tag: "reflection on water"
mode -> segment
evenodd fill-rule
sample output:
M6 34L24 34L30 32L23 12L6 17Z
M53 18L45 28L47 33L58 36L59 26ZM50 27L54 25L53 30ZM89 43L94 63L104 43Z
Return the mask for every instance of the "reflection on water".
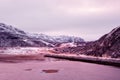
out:
M46 54L42 53L39 53L45 49L43 48L32 48L26 47L28 48L0 48L0 62L13 63L17 63L29 61L47 61L45 62L54 61L61 61L61 59L47 58L43 56Z
M56 73L60 70L51 69L47 69L49 70L42 70L43 72L48 73Z
M31 56L26 55L28 56L24 55L16 55L18 56L14 55L0 55L0 62L11 63L19 63L23 62L34 61L45 62L58 61L64 61L64 59L59 59L55 58L45 57L42 55L31 55L33 56L29 55Z
M46 59L44 60L48 62L51 61L68 61L64 59L53 58L47 57L43 57Z
M31 71L33 69L25 69L25 71Z

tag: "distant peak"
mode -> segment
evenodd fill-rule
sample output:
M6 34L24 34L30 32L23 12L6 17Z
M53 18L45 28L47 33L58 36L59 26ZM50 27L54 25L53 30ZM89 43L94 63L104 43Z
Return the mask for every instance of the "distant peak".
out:
M119 26L115 28L109 33L108 32L107 38L111 36L117 32L119 32L120 30L120 26Z

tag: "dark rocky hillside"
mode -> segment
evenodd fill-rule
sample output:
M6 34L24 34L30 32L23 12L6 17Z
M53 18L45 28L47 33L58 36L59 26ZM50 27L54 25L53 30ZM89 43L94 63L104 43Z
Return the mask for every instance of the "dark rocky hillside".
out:
M53 49L56 51L54 52L63 53L67 53L82 54L95 56L104 57L109 57L116 58L120 57L120 27L116 27L118 28L113 29L110 33L106 34L99 39L98 40L84 43L84 44L83 46L71 47L57 48Z
M89 47L87 50L86 54L90 55L101 56L116 57L114 58L119 57L120 57L120 27L116 27L118 28L113 29L110 33L106 34L103 36L98 40L94 42L88 43L86 46L86 48Z

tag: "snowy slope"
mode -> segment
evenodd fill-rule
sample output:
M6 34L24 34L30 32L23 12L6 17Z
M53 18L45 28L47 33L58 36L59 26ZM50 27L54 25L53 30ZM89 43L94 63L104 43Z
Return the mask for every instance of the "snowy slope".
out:
M24 47L34 47L32 46L36 47L40 46L43 47L47 45L39 41L39 43L36 43L35 40L30 39L28 35L23 31L13 27L12 26L1 23L0 24L0 47L15 47L19 46Z
M22 34L20 35L27 34L23 31L18 29L11 26L12 25L7 25L3 23L0 23L0 32L8 32L16 34Z
M0 38L0 47L12 47L21 46L26 47L24 46L31 47L29 46L34 47L53 47L57 44L68 43L84 42L84 40L78 37L70 36L50 36L43 34L36 34L28 33L13 27L11 25L7 25L3 23L0 23L0 35L1 33Z
M39 39L50 42L63 43L68 43L72 42L70 43L75 42L83 42L85 41L81 38L80 37L68 36L60 35L62 36L50 36L43 34L28 34L29 36L35 38Z

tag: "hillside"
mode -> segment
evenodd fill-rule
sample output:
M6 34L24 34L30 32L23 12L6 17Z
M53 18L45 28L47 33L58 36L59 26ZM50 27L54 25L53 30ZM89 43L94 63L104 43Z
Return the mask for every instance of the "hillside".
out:
M91 55L93 56L106 57L119 58L120 56L120 27L117 27L115 28L110 32L107 34L106 34L99 39L95 41L87 42L83 42L81 47L81 45L76 47L61 47L63 48L59 47L58 47L53 50L57 53L64 53L79 54Z
M3 23L0 23L0 47L52 47L57 46L63 43L69 43L73 42L76 43L80 42L84 42L84 40L82 38L70 36L55 36L57 37L50 36L43 34L34 34L28 33L13 27L11 25L7 25Z

